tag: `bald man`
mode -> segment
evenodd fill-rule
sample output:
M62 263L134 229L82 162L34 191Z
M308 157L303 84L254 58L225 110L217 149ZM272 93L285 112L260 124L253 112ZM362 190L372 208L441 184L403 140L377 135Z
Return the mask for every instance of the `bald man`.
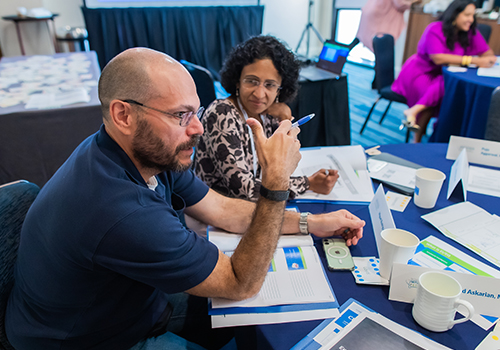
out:
M178 304L168 299L180 292L199 297L222 297L237 300L249 298L260 290L276 247L279 233L299 233L299 213L284 212L289 178L300 158L297 128L291 128L290 121L283 121L273 136L267 140L260 124L253 119L248 122L254 133L258 158L263 170L261 199L256 203L223 197L208 188L190 172L192 150L203 130L198 117L202 112L194 81L184 67L169 56L149 49L135 48L120 53L103 69L99 84L99 96L102 106L103 124L99 131L83 142L42 189L24 221L15 273L15 284L8 302L6 324L8 339L16 349L127 349L170 348L168 332ZM355 244L362 236L363 222L345 210L307 217L308 230L319 236L344 235L349 244ZM179 217L183 211L201 221L234 232L245 234L231 258L225 255L209 242L183 226Z

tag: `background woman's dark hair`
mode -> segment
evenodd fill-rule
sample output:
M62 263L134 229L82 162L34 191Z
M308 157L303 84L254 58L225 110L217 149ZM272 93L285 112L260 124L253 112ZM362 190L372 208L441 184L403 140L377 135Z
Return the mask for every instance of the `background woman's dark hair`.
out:
M446 44L449 49L453 50L456 42L458 42L463 48L467 48L470 44L469 37L469 33L462 31L458 31L458 35L455 33L456 29L455 25L453 23L456 19L459 14L470 4L476 5L475 1L471 0L454 0L441 15L439 19L442 23L443 33L446 38ZM476 33L476 19L474 14L474 21L471 26L469 30L474 34Z
M274 37L270 36L255 36L240 44L234 47L228 55L220 72L221 80L221 84L227 92L234 96L236 92L236 87L241 75L243 68L257 60L269 58L272 61L282 80L281 85L282 88L279 93L279 102L291 102L295 97L299 87L298 83L300 64L294 54L284 44Z

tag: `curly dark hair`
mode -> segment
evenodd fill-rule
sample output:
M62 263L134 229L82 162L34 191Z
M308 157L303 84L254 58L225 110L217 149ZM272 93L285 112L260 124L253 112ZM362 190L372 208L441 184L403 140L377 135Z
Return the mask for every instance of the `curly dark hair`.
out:
M237 84L239 82L243 68L257 60L266 59L270 59L282 79L282 87L278 96L280 102L291 102L297 94L299 86L298 81L299 76L300 64L294 53L289 50L286 45L274 37L261 35L253 37L242 43L234 47L226 58L223 66L220 72L221 80L221 84L227 92L234 96L236 92Z
M471 4L476 5L475 1L471 0L454 0L441 15L439 19L442 23L442 27L443 33L446 38L446 44L449 49L452 50L454 49L454 45L458 42L464 49L470 46L469 36L469 32L461 31L456 32L456 28L453 23L456 19L459 14L464 11L467 6ZM476 33L476 18L474 14L474 21L471 26L469 30L474 34Z

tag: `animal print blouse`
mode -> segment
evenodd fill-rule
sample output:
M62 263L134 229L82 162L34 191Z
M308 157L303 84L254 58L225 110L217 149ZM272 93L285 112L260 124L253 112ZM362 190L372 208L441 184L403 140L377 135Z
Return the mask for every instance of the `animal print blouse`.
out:
M206 110L201 121L204 127L204 133L196 149L195 156L195 174L210 187L223 195L250 200L256 200L259 196L261 169L259 165L254 177L252 148L250 141L249 131L243 117L230 99L214 101ZM309 187L309 182L306 176L290 178L290 198L305 192ZM263 128L268 138L278 126L278 121L269 115L264 117Z

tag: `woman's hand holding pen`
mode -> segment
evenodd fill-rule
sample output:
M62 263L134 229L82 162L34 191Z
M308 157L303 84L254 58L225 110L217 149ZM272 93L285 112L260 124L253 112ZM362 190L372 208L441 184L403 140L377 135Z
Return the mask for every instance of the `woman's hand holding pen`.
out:
M316 193L323 194L328 194L331 192L339 177L338 170L325 169L321 169L309 177L308 178L310 185L309 189Z

